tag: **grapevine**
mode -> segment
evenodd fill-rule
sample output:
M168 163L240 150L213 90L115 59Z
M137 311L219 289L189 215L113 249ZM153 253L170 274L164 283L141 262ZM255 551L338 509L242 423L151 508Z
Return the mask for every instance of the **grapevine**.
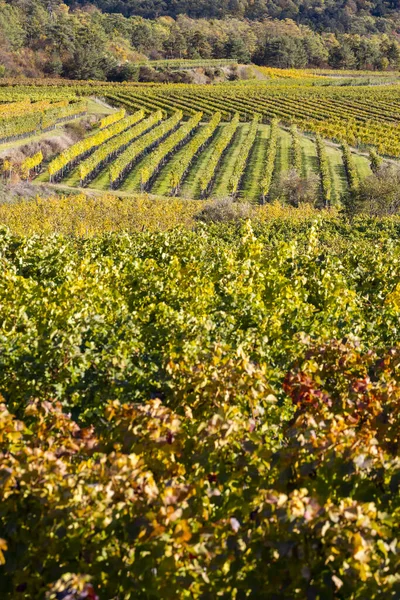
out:
M27 180L30 176L33 169L36 173L38 168L42 164L43 160L43 155L41 151L39 151L31 157L27 157L21 164L21 173Z
M240 118L239 114L237 113L229 124L223 128L222 133L214 147L213 152L207 164L204 175L200 181L200 192L202 197L207 197L211 190L214 182L216 173L227 149L238 129Z
M103 129L119 121L125 117L126 113L125 109L122 109L119 111L111 114L106 117L102 118L100 122L100 129Z
M90 180L94 178L99 171L108 163L113 159L120 154L132 143L139 137L145 133L155 125L161 121L162 116L161 111L152 114L146 119L142 120L144 116L144 111L139 111L136 115L138 124L130 128L101 145L96 151L79 164L79 172L81 185L87 185Z
M347 143L343 141L342 148L343 161L345 168L347 177L350 191L353 192L357 190L359 186L359 176L355 165L353 156Z
M166 141L162 144L149 156L141 170L141 185L142 191L148 190L152 181L158 173L161 167L171 155L175 152L191 137L198 126L202 118L202 113L196 113L192 118L181 126L175 133L168 137Z
M125 118L87 138L83 139L67 149L50 162L48 167L48 171L51 181L56 181L61 179L66 171L74 164L76 160L85 156L105 142L124 131L136 123L141 118L142 114L140 111L133 115Z
M171 173L170 192L173 195L177 195L179 192L181 184L188 172L195 158L205 147L212 139L221 120L221 113L215 113L209 123L199 131L188 145L184 156L175 170Z
M126 175L132 168L137 161L146 153L151 151L154 147L161 143L168 135L178 127L182 117L182 112L178 111L170 118L148 133L131 145L114 161L109 170L110 183L110 187L114 189L118 187L122 182Z
M302 173L302 151L300 137L297 127L293 125L290 130L291 138L292 142L291 149L291 166L300 176Z
M239 155L234 167L234 172L230 179L228 184L230 192L233 197L237 196L245 171L256 137L260 120L260 115L254 115L249 131L240 149Z
M383 162L382 158L379 155L376 151L376 150L372 148L369 153L370 164L372 172L375 173L378 171L381 166Z
M268 143L267 158L265 167L264 176L261 182L262 199L262 203L265 202L269 193L275 168L277 148L277 144L279 127L279 120L276 118L274 118L271 123L271 128L270 135Z
M322 194L323 200L325 207L329 207L331 202L332 184L328 158L326 151L325 144L321 136L317 135L316 138L316 146L317 154L319 165L319 169L321 182Z

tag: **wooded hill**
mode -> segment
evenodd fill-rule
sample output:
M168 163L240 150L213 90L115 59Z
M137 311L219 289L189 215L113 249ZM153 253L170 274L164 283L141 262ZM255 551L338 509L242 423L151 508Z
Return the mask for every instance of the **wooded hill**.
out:
M59 0L0 0L0 76L57 77L119 81L154 80L155 74L133 65L144 59L233 59L241 63L253 63L283 68L326 67L342 69L370 69L383 70L400 68L400 46L397 39L400 32L400 11L398 2L335 2L329 0L319 6L317 2L289 1L244 0L219 2L186 0L160 2L155 0L96 0L91 4L76 2L63 3ZM175 75L173 81L187 81L187 75ZM170 80L170 74L163 73L157 80Z
M376 1L358 0L250 0L91 0L91 3L99 7L103 12L120 13L127 17L137 15L152 19L162 16L169 16L175 18L179 15L185 14L193 18L211 18L222 19L227 17L244 18L252 20L262 20L266 18L281 19L294 19L297 23L307 25L318 31L345 32L363 34L389 32L399 26L400 12L400 2L396 0L390 1L380 0ZM88 5L87 0L70 0L66 2L69 6Z

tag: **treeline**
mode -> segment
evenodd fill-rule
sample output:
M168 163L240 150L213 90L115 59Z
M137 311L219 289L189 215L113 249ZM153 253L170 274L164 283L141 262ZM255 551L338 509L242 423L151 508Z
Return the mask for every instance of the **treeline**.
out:
M156 77L155 73L146 68L140 68L134 65L144 59L233 59L241 63L253 63L283 68L326 67L344 69L400 69L400 46L395 37L385 33L366 36L352 33L319 33L304 25L298 25L291 19L254 21L230 17L222 20L194 19L182 14L175 19L163 16L153 19L146 19L140 16L126 17L121 14L103 13L92 5L73 10L58 0L15 0L7 2L0 0L0 75L58 76L76 79L92 79L116 81L147 81ZM187 81L187 75L173 74L174 80Z
M295 0L91 0L91 3L99 7L103 12L120 13L127 17L132 16L140 16L150 19L155 19L161 16L169 16L173 18L183 14L192 18L223 19L229 17L253 20L262 20L269 18L282 20L290 19L310 27L317 31L329 31L337 33L352 33L365 34L390 32L400 26L400 2L396 0L370 0L366 2L362 0ZM65 3L72 6L89 4L87 0L69 0Z

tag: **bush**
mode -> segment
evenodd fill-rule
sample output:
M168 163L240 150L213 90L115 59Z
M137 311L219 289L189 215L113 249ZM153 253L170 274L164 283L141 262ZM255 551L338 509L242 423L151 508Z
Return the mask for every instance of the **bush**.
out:
M217 200L208 203L195 217L196 220L206 223L219 223L235 221L242 221L251 217L254 210L250 203L242 202L237 202L229 198Z
M343 202L347 213L351 215L358 214L367 214L376 217L390 216L398 214L400 210L400 169L397 165L387 164L376 168L376 172L362 181L356 189L347 193L344 197Z
M123 64L118 65L111 69L107 74L107 80L113 82L118 82L135 81L135 82L139 80L140 70L138 66L131 63L127 62Z
M297 170L293 169L289 171L282 173L279 182L274 191L274 196L284 202L294 207L298 207L303 204L310 204L314 206L317 206L321 204L319 197L319 181L317 176L313 175L306 178L301 176L301 175Z

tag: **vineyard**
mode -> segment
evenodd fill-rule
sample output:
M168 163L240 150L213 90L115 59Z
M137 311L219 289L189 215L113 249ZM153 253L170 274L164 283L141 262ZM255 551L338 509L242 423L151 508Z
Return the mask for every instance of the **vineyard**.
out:
M315 597L345 600L352 598L396 598L399 582L399 462L397 457L399 428L399 219L379 222L366 218L347 224L334 215L282 213L241 226L195 227L184 207L195 213L194 203L179 201L98 202L75 198L0 207L0 218L20 215L0 236L2 321L0 387L4 404L0 406L1 505L0 512L0 566L2 598L54 599L76 590L74 597L186 599L259 597L260 588L267 597L289 600ZM101 234L91 238L55 234L54 229L69 217L83 232L101 217L106 230L118 210L125 233ZM181 226L166 232L143 230L151 227L151 204L158 213L180 214ZM37 235L48 222L54 212L53 232ZM126 234L126 227L136 219L137 230ZM15 227L24 229L20 237L11 232Z
M138 67L149 67L159 69L167 68L170 69L183 70L197 68L219 68L238 65L238 61L233 59L187 59L183 60L175 59L162 59L164 60L139 61L132 64Z
M344 85L323 74L265 69L256 80L210 85L149 85L46 81L0 84L0 475L0 597L5 600L396 600L400 594L400 343L400 87L396 84ZM372 188L390 198L384 216L356 208Z
M346 168L346 156L342 147L324 140L320 136L304 135L297 129L294 138L292 129L281 126L276 118L269 124L261 123L261 116L256 114L250 124L240 122L240 114L234 115L231 122L223 122L221 112L214 113L208 122L203 121L203 113L197 111L185 122L181 110L162 120L161 111L146 113L141 108L131 116L81 142L53 160L38 178L42 183L48 180L75 187L85 187L106 191L110 189L133 193L144 191L159 195L180 195L186 198L199 199L233 196L261 204L276 197L276 187L282 174L292 169L302 177L313 176L320 178L320 194L327 205L340 203L340 195L353 183ZM351 153L359 179L371 173L369 157L358 153ZM324 191L327 186L332 190L329 199ZM126 128L120 133L116 133L122 127Z
M103 120L98 130L47 163L42 163L37 183L49 181L63 186L101 190L120 190L126 193L149 192L155 195L180 196L193 199L217 198L230 196L261 204L279 197L279 182L286 172L294 171L302 178L316 177L319 181L318 199L325 206L339 205L342 194L371 173L371 153L393 161L400 157L399 115L400 107L400 91L396 85L390 87L326 85L327 77L304 74L301 83L288 72L287 78L271 77L271 82L241 82L235 85L222 84L211 86L177 85L95 85L90 91L115 108L116 113ZM2 105L4 114L0 115L0 128L4 140L27 136L32 132L84 112L88 87L77 83L63 87L16 87L16 102ZM64 89L70 100L57 101ZM49 91L51 100L37 100ZM21 93L29 94L28 100L18 100Z
M47 100L34 102L26 101L12 103L0 104L0 144L31 136L41 132L46 132L60 123L86 114L87 110L87 103L85 100L74 102L70 102L66 100L51 103Z

